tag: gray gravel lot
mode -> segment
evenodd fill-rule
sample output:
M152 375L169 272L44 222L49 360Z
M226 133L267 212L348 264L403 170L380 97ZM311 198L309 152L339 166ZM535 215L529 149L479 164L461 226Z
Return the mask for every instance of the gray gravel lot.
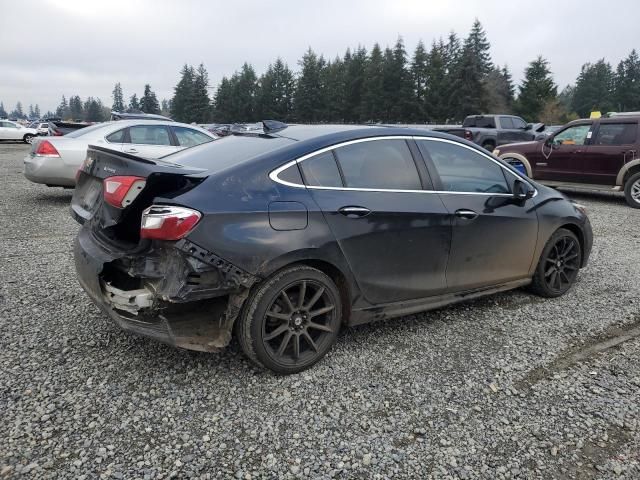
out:
M579 201L588 206L596 237L590 265L580 273L578 284L563 298L545 301L519 290L444 309L344 331L330 354L313 369L286 378L253 368L235 345L218 355L182 351L123 333L94 307L76 282L71 251L76 225L67 212L71 191L30 184L20 173L26 145L0 143L0 478L463 478L522 478L543 479L640 478L640 211L629 208L620 198L580 196Z

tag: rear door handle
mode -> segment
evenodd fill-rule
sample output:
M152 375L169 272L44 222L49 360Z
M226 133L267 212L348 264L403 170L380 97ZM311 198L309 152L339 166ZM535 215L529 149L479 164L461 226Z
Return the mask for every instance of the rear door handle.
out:
M138 150L131 148L133 149L125 149L124 152L127 153L138 153Z
M455 215L460 218L463 218L469 220L475 219L478 215L475 211L464 209L458 209L460 210L456 210Z
M345 206L338 210L341 214L350 218L355 218L364 217L368 215L371 211L365 207L355 206Z

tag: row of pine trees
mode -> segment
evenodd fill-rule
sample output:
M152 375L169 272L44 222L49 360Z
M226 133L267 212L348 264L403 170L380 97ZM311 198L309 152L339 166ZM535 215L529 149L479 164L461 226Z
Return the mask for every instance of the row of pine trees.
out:
M270 118L288 121L319 123L323 122L444 123L461 121L466 115L481 113L516 113L528 120L549 123L563 123L575 118L587 116L590 111L621 111L640 110L640 60L635 49L614 69L603 59L584 65L574 85L570 85L558 92L548 61L541 57L534 59L525 70L523 80L516 89L508 66L499 67L492 62L489 42L481 24L476 19L467 37L462 40L454 33L433 42L428 50L420 41L410 57L401 38L391 47L383 48L375 43L369 52L363 47L348 49L343 56L329 61L309 48L299 62L300 70L296 73L278 57L259 78L252 66L246 63L230 77L223 77L212 99L208 98L208 76L203 64L196 70L188 65L184 66L171 103L171 113L176 120L203 122L247 122Z
M588 115L590 111L640 111L640 60L635 49L614 69L603 59L583 65L574 85L568 85L559 93L548 62L542 57L535 58L525 70L522 82L516 87L508 67L495 65L491 59L489 42L481 23L476 19L466 39L460 39L455 33L433 42L428 48L420 41L410 57L400 37L393 47L382 48L377 42L369 51L361 46L331 60L327 60L309 48L298 63L300 68L296 73L279 57L259 77L252 65L245 63L233 75L223 77L211 98L208 74L204 65L183 67L172 99L159 102L150 85L146 84L140 97L133 93L127 103L120 83L115 84L111 110L132 112L161 113L183 122L207 123L212 121L224 123L250 122L268 118L292 122L321 123L325 122L442 123L460 122L466 115L481 113L516 113L533 122L560 123ZM77 95L62 99L56 111L45 115L89 121L108 120L110 110L98 99L90 97L83 101ZM19 101L14 110L8 115L0 102L0 117L26 118ZM37 105L29 108L29 118L40 117Z

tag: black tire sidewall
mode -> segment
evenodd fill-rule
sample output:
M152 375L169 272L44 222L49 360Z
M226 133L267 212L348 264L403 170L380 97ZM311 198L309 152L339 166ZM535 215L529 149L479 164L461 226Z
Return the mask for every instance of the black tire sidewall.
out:
M624 189L625 199L629 206L633 208L640 208L640 203L632 198L631 193L631 189L633 185L636 181L640 180L640 172L633 174L630 178L628 178L625 184Z
M303 266L297 266L280 271L259 285L250 296L242 320L245 331L250 336L244 340L251 342L251 349L256 358L263 366L276 372L285 374L298 372L307 369L325 356L335 341L341 324L342 314L340 293L332 279L322 272L311 267ZM295 365L291 365L280 363L270 355L262 340L265 313L281 290L290 284L295 283L303 280L311 280L322 284L336 306L334 331L328 335L327 339L320 347L318 352L310 359Z
M552 297L557 297L566 293L574 284L577 277L578 271L576 273L572 281L567 288L561 291L550 289L544 280L545 266L545 261L550 251L560 238L565 237L571 237L576 243L578 250L578 257L582 259L582 248L578 238L571 230L560 228L552 235L542 251L536 270L539 282L539 287L543 289L545 296Z

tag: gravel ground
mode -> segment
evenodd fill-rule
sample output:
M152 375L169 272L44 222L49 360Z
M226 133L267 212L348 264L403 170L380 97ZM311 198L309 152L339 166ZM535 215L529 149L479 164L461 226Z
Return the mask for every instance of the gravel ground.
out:
M415 478L520 478L543 479L640 478L640 211L628 208L619 197L579 196L590 212L596 240L589 267L581 272L577 285L561 299L543 300L519 290L444 309L344 331L328 357L303 374L282 377L254 368L234 344L222 354L212 355L178 350L121 332L94 307L76 282L70 246L77 227L67 212L71 192L32 184L20 175L26 145L1 144L0 155L0 478Z

